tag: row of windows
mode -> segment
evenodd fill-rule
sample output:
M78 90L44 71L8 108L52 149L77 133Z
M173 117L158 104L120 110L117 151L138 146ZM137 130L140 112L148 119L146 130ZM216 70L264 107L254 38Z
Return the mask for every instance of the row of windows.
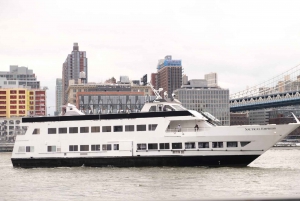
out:
M101 148L100 144L95 144L91 145L69 145L69 150L70 152L77 151L101 151ZM119 144L102 144L102 151L108 151L115 150L119 150ZM55 152L57 151L56 146L48 146L47 149L48 152Z
M207 148L223 148L224 146L224 142L211 142L211 146L209 142L187 142L185 143L184 144L184 149L193 149L200 148L198 149ZM158 146L160 150L166 149L170 149L170 143L141 143L137 144L137 150L158 150ZM230 142L225 142L227 146L227 148L231 148L238 147L238 142L234 141ZM183 149L183 143L171 143L172 150L173 149ZM240 142L240 146L243 147L250 143L250 141L243 141L245 142Z
M99 133L100 131L100 126L93 126L91 127L73 127L53 128L48 128L48 134L63 134L72 133L70 134L79 133L89 133L91 130L91 133ZM102 126L102 132L112 132L112 127L113 127L113 132L121 132L125 131L126 132L141 131L147 131L147 126L146 124L144 125L134 125L127 125L123 126L121 125L119 126ZM148 127L148 131L155 131L157 126L157 124L149 124ZM38 128L34 129L34 130L32 134L40 134L40 129ZM69 133L68 131L69 129Z

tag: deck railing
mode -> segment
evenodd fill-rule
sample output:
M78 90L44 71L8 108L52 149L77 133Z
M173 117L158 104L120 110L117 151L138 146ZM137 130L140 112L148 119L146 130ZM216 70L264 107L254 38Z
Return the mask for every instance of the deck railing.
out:
M179 132L200 132L211 128L209 127L200 127L197 129L193 127L185 127L181 128L175 128L167 129L166 132L170 132L174 133Z

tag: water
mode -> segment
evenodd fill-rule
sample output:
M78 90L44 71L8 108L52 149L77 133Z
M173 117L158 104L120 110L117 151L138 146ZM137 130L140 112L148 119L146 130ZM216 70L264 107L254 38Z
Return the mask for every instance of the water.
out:
M232 168L228 167L216 168L199 167L185 168L159 168L155 167L151 168L91 168L87 167L69 168L41 168L27 169L13 168L10 159L11 153L0 153L0 200L179 200L224 199L268 198L272 197L281 198L288 198L295 197L300 198L300 148L276 148L268 151L247 167L243 168Z

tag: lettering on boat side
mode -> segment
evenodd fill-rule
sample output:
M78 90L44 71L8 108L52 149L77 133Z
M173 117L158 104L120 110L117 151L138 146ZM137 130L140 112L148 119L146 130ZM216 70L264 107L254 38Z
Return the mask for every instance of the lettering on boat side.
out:
M276 130L276 128L274 127L270 127L272 128L245 128L245 131L254 131L267 130Z

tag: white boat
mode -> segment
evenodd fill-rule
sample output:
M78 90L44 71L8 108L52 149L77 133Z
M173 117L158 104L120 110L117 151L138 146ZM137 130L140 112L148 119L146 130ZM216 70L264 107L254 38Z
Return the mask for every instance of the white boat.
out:
M101 167L105 166L126 167L157 166L246 166L294 130L299 127L300 123L295 116L296 123L277 125L273 124L267 125L223 126L217 126L217 122L209 115L182 107L179 101L167 101L159 96L156 100L145 104L140 113L130 113L87 115L22 118L22 126L28 126L25 135L18 135L14 147L11 160L14 167L30 168L35 167L62 167L83 166ZM69 105L72 111L80 113L76 108Z

